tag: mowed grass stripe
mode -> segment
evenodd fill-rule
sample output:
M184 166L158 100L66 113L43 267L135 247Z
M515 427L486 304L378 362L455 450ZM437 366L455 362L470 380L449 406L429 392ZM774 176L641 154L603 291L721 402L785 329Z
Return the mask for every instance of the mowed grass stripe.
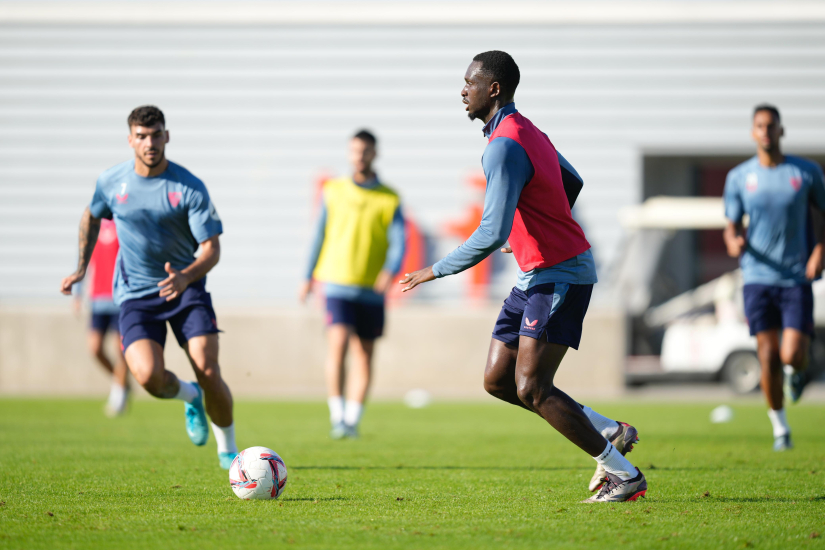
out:
M103 418L101 401L4 399L0 401L0 513L0 548L350 548L433 548L437 549L528 548L825 548L825 444L821 435L825 406L803 404L789 409L796 450L773 454L770 427L763 405L736 406L734 422L715 426L708 421L711 405L606 403L596 410L636 425L642 439L630 457L649 479L648 498L635 503L594 506L581 505L595 463L538 418L516 408L497 403L437 404L419 411L388 403L369 404L359 440L329 441L326 404L239 402L236 407L236 425L240 446L265 445L282 454L289 471L288 489L278 501L244 502L232 495L226 472L218 468L213 439L203 449L192 446L185 435L180 402L137 401L124 419Z

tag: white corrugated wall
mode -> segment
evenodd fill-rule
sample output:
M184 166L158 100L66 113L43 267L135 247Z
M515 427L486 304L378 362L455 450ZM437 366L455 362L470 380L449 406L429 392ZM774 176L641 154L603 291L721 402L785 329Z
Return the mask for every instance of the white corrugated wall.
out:
M224 222L223 259L208 283L217 301L241 303L285 303L293 300L311 237L314 181L321 172L345 172L347 137L358 127L372 128L380 138L380 174L401 192L409 213L435 241L433 260L459 243L439 236L444 222L459 216L472 194L463 179L479 169L484 144L479 122L469 123L459 97L464 70L475 53L493 48L509 51L521 66L522 80L515 102L520 110L546 132L586 181L577 209L602 266L614 258L622 237L615 212L641 199L641 156L646 152L713 154L750 151L748 128L751 106L765 100L781 107L787 129L786 149L801 153L825 152L825 24L733 24L614 26L311 26L104 26L0 25L0 301L57 299L58 282L76 263L76 225L99 172L132 156L126 144L126 116L134 106L153 102L164 110L172 137L167 156L205 180ZM452 298L461 294L459 279L424 288L421 297ZM502 289L512 283L512 269L496 279Z

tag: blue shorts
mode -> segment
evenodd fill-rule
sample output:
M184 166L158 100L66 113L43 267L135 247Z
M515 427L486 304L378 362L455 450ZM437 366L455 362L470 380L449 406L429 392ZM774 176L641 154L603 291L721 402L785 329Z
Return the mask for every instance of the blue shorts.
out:
M90 325L91 329L104 335L110 330L115 332L119 332L119 328L118 324L119 318L119 314L109 313L95 313L93 312L91 316Z
M814 335L813 302L812 288L810 284L803 284L791 287L785 287L757 284L746 284L743 289L745 314L748 321L751 336L767 330L786 328L793 328L810 336Z
M337 298L326 297L327 325L343 324L352 326L359 337L366 340L373 340L383 335L385 316L385 309L383 304L369 304Z
M525 291L515 288L505 301L495 325L492 337L507 344L518 345L519 337L525 336L578 349L581 340L583 320L589 305L593 284L580 285L561 283L548 283L538 285Z
M164 347L167 333L166 323L169 323L180 346L184 347L187 341L196 336L221 332L217 328L216 316L212 306L211 297L205 289L205 281L201 279L187 287L179 298L167 302L165 297L154 294L146 297L127 300L121 303L120 322L122 346L124 351L135 341L149 338Z

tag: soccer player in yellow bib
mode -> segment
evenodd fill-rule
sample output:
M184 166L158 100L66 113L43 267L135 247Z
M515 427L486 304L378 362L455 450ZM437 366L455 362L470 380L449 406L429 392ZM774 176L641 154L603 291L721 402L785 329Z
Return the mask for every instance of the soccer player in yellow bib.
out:
M326 363L326 374L332 438L356 437L364 403L370 383L375 340L383 334L384 318L384 297L401 268L405 246L405 228L398 194L382 183L371 167L377 155L375 135L362 129L350 141L350 161L353 167L353 176L327 180L324 185L322 206L305 280L299 291L300 301L305 302L313 287L313 281L322 282L326 298L328 353ZM345 381L344 363L348 350L350 354L350 364Z

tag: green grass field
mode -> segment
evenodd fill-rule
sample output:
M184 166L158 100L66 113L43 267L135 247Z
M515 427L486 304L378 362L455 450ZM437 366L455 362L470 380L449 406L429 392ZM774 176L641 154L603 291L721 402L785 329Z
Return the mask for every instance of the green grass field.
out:
M240 446L267 445L281 454L289 468L288 488L278 501L241 501L232 494L226 472L218 468L213 439L205 448L194 448L185 435L180 402L137 401L125 419L104 419L99 401L0 399L0 548L359 548L661 548L825 548L825 440L822 436L825 406L800 404L789 411L797 448L784 454L771 452L770 428L763 405L738 406L733 423L712 426L708 419L710 405L603 404L599 411L636 424L642 440L630 457L648 475L648 497L632 504L584 505L577 502L589 495L586 486L595 464L540 420L521 410L496 403L440 404L414 411L397 404L376 403L368 406L360 440L332 441L327 438L326 406L321 403L237 403L235 416Z

